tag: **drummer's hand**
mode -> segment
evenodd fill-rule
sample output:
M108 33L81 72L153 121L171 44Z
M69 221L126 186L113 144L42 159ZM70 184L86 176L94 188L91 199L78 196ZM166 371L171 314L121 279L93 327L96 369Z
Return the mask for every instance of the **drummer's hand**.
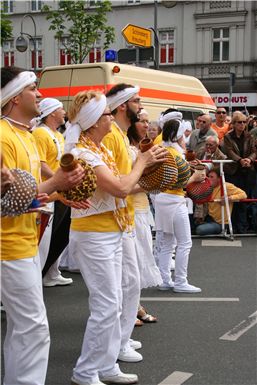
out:
M14 181L15 178L14 177L11 172L7 167L3 166L1 168L1 195L5 193L10 186Z
M139 152L138 154L138 158L143 160L145 163L145 167L149 167L159 163L163 163L166 160L169 153L167 149L158 145L155 145L147 151L143 153Z
M90 208L90 201L88 199L78 202L73 201L65 199L65 198L60 195L59 195L58 199L64 204L72 208L79 209L85 209Z
M36 207L29 208L26 212L26 213L30 213L37 212L41 207L45 207L48 202L49 198L48 194L44 193L39 193L35 198L38 202Z

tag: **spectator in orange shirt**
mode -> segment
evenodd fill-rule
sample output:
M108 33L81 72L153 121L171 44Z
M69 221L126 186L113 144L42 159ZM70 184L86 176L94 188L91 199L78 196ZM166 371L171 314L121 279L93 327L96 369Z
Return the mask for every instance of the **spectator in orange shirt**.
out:
M211 128L216 131L217 134L220 142L223 141L224 136L228 131L228 124L226 123L227 113L225 108L223 107L217 107L217 109L215 113L215 122L212 123Z

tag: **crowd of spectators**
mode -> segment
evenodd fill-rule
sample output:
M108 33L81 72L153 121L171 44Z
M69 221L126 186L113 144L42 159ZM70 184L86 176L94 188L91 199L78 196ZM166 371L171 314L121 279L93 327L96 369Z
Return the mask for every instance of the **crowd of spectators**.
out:
M226 182L233 185L244 193L240 199L246 198L251 199L254 201L235 202L233 208L231 215L233 230L234 233L243 234L257 231L257 203L253 200L257 198L257 164L256 160L257 148L257 116L251 115L247 116L242 111L235 111L230 117L224 107L218 107L216 111L214 121L210 114L199 114L195 121L195 129L185 138L186 146L188 153L188 160L198 159L205 163L207 175L212 171L220 172L220 162L209 162L215 160L231 160L231 162L222 163ZM205 219L210 221L210 215L207 204L194 204L194 213L191 219L191 229L193 233L197 232L196 228L199 223L203 223ZM227 223L227 217L224 222ZM212 230L209 234L213 234Z

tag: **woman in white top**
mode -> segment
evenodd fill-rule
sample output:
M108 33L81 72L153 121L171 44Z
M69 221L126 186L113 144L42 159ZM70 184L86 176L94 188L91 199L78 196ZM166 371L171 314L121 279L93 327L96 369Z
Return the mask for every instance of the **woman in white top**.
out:
M86 161L93 167L97 177L97 188L91 200L91 207L85 210L72 209L70 239L80 270L89 291L89 299L90 315L88 320L80 356L73 371L72 384L81 385L86 383L91 385L100 384L104 381L115 383L136 383L138 379L135 374L125 374L121 372L117 363L121 340L120 320L122 296L121 283L122 249L122 231L126 229L128 223L127 212L123 199L130 193L140 177L145 167L151 164L161 161L165 155L163 151L156 146L146 153L139 155L131 173L125 176L120 176L116 165L111 154L101 142L103 138L111 129L112 115L107 105L105 96L98 92L90 91L77 94L70 108L68 116L72 125L69 131L73 134L77 133L77 139L72 135L70 139L72 143L78 142L76 148L72 150L73 154ZM65 139L69 142L69 136Z
M162 276L163 282L159 289L164 290L173 289L174 292L189 293L200 293L201 289L188 283L187 276L189 254L192 246L190 225L184 189L189 182L195 180L195 175L191 176L190 167L184 159L185 145L183 137L185 127L182 121L182 114L177 111L172 111L166 110L161 117L161 121L163 128L162 137L163 135L163 144L175 158L178 169L178 179L176 183L167 190L157 195L155 201L155 211L156 231L162 231L162 242L160 250L158 254L158 264ZM176 252L174 282L172 280L170 271L172 256L172 252L175 244L177 245Z
M162 283L160 272L156 264L153 254L153 246L151 228L150 226L154 226L154 222L149 203L148 198L145 192L141 191L133 195L133 201L135 212L135 229L136 249L140 274L141 289L159 285ZM132 124L128 130L127 135L130 141L132 151L135 159L138 153L139 141L146 137L149 126L149 120L147 111L143 109L138 115L138 121L132 123ZM156 322L157 318L147 313L144 307L140 305L138 312L138 319L146 323Z

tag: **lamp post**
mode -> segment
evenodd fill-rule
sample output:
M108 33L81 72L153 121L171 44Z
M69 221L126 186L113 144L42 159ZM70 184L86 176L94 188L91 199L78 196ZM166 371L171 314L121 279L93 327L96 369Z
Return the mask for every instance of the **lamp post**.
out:
M159 47L158 28L158 0L154 0L154 27L150 29L152 29L154 33L155 49L155 69L159 69ZM167 0L168 1L163 0L159 2L166 8L173 8L177 3L177 1L173 1Z
M36 24L34 18L29 14L25 14L22 19L21 24L21 28L20 35L16 40L16 49L20 52L24 52L26 51L28 47L28 43L27 39L24 38L24 35L29 37L30 40L32 40L34 47L35 62L35 66L34 71L37 72L37 52L36 35L37 37ZM32 20L34 28L34 37L27 33L23 32L23 24L24 20L27 16L28 17Z

